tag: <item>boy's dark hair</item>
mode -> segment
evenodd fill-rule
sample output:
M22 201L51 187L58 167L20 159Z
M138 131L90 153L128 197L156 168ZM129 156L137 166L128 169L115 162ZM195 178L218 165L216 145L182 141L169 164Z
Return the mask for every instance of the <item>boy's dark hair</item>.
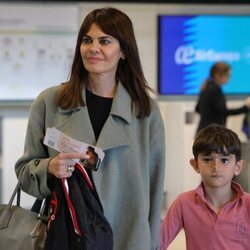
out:
M236 157L236 161L239 161L241 156L241 143L237 134L231 130L224 127L224 126L216 124L211 124L206 127L198 132L195 138L192 149L195 159L199 158L198 157L198 154L211 154L212 152L222 154L234 154Z

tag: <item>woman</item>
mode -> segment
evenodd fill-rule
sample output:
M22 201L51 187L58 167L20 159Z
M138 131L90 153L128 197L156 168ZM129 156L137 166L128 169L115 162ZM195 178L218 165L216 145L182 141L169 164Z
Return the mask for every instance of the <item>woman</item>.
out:
M224 62L217 62L211 67L210 71L210 75L208 79L206 79L202 86L200 95L196 106L196 110L200 115L200 121L198 127L197 132L208 125L212 123L216 123L225 126L227 116L232 115L236 115L248 112L248 110L250 107L250 100L248 99L246 100L246 104L239 108L235 109L227 109L226 102L224 94L221 88L221 86L227 83L230 77L231 70L230 65Z
M158 243L165 163L165 155L164 128L159 109L154 100L150 98L148 85L143 74L137 46L131 21L125 13L113 8L95 9L87 15L80 27L69 81L61 85L44 90L34 102L31 107L27 130L24 154L17 162L15 166L16 173L21 182L24 191L39 198L47 197L53 192L54 182L62 177L71 180L76 172L76 168L67 168L68 165L74 165L73 159L77 158L84 159L88 158L86 154L73 153L59 153L45 146L42 142L48 127L55 127L62 132L75 139L101 148L105 151L105 156L97 172L88 170L104 212L113 232L114 249L121 250L155 249Z

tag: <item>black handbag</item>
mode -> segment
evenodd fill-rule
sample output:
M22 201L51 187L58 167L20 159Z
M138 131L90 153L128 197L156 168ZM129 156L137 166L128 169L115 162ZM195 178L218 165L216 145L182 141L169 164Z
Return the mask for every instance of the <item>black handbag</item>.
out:
M37 250L44 249L44 245L46 234L47 216L45 212L46 208L46 204L45 200L41 206L39 214L28 209L22 208L20 205L20 199L21 193L20 182L18 182L8 204L0 204L0 250L10 249L13 250ZM13 205L13 202L16 196L16 205Z

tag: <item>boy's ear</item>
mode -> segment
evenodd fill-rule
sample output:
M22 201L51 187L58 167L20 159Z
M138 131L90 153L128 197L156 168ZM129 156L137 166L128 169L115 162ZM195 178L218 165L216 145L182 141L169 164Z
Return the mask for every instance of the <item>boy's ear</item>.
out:
M244 169L246 165L246 161L244 160L239 160L236 164L234 171L234 175L236 175L236 176L240 174L243 169Z
M190 159L190 164L197 173L200 173L200 171L198 167L198 161L195 159Z

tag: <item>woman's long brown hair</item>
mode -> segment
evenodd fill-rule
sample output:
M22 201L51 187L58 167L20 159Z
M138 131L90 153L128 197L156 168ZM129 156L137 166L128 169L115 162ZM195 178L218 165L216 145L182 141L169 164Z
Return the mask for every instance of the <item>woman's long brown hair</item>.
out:
M88 73L83 64L80 52L80 48L83 36L87 34L90 28L93 23L97 24L103 32L113 37L119 41L121 49L125 55L125 59L120 59L116 74L116 81L121 82L132 98L132 109L134 109L138 118L142 118L148 116L151 110L151 105L149 91L153 91L149 86L144 76L142 68L137 45L134 33L133 25L129 17L124 13L117 9L111 8L100 8L102 9L97 9L89 13L83 21L79 31L69 80L68 82L64 83L61 91L57 99L57 105L64 109L70 109L85 105L82 96L82 91L83 85L87 83Z

